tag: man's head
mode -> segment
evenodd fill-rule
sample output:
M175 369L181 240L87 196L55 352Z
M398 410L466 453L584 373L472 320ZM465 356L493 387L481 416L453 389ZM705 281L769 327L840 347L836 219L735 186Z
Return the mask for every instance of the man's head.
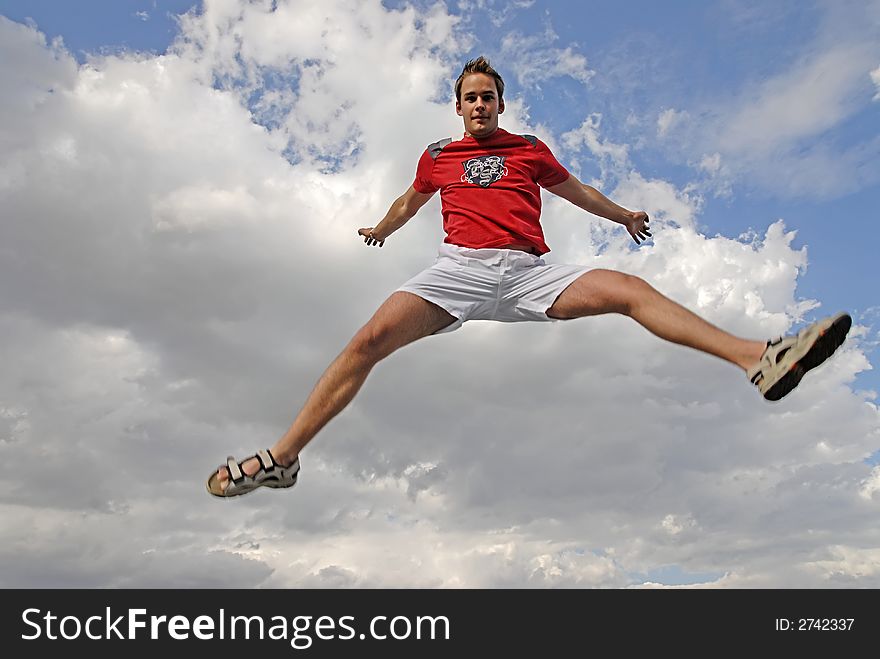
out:
M466 133L475 137L485 137L493 133L498 128L498 115L504 112L504 103L503 99L504 83L500 75L491 66L487 58L481 56L466 63L455 85L456 101L456 111L463 119Z

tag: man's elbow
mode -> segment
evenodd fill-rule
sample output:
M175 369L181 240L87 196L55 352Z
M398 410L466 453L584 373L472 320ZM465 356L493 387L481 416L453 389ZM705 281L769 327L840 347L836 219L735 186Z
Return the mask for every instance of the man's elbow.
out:
M403 198L399 198L392 206L392 221L399 226L409 220L414 215L409 205Z

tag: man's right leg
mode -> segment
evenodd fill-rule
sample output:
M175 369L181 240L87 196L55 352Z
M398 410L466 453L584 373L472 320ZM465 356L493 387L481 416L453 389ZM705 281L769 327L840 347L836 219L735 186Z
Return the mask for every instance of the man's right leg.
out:
M446 327L456 320L453 316L440 307L412 293L397 291L384 302L369 321L357 333L321 377L288 430L270 450L277 461L283 465L290 464L311 439L335 416L348 405L362 386L373 366L396 350L416 340L430 335ZM250 476L259 469L259 461L255 458L243 464L243 471ZM221 485L228 479L225 466L219 470Z

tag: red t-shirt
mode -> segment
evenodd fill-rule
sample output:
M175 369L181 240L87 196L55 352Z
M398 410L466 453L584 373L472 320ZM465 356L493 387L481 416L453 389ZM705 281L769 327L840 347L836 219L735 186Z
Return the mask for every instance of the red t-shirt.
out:
M429 146L420 158L413 186L416 191L427 194L440 190L445 242L467 248L489 248L512 244L530 244L540 254L548 252L540 222L541 200L539 187L550 187L566 181L570 174L556 159L544 143L531 135L515 135L500 128L483 140L468 136L458 141L442 140Z

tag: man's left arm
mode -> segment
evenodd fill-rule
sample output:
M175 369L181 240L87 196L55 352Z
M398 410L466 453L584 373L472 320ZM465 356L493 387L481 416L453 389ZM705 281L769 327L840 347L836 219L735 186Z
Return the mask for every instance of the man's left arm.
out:
M651 233L647 226L649 219L647 214L642 211L630 211L618 205L591 186L582 183L573 175L569 175L567 180L559 184L546 188L551 192L565 199L588 212L620 224L624 225L634 241L638 244L650 237Z

